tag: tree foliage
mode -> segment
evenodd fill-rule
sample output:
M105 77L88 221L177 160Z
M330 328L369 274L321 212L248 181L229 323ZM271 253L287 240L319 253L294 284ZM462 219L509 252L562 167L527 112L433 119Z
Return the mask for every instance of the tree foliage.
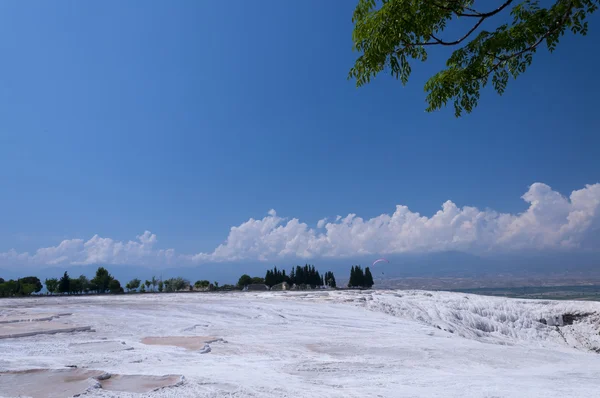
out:
M354 287L371 288L374 284L373 278L369 266L364 271L360 265L356 265L351 267L350 278L348 283L348 287Z
M357 87L366 84L380 72L387 70L404 84L408 82L411 71L411 60L426 61L428 57L428 50L437 47L456 48L446 63L446 68L429 79L426 84L428 111L440 109L450 101L454 103L455 116L459 117L464 112L470 113L477 105L481 90L491 81L494 88L500 95L505 91L509 78L522 74L532 62L533 56L543 43L550 52L554 51L561 37L569 30L574 34L586 35L588 28L587 17L598 9L600 0L551 0L548 7L542 7L538 0L503 0L499 1L453 0L360 0L353 14L354 31L353 36L354 49L361 53L349 73L349 78L356 80ZM495 17L497 21L502 22L502 14L507 23L499 23L492 30L486 22ZM465 31L457 35L446 32Z
M373 278L369 267L366 267L364 276L363 285L366 288L371 288L374 284Z
M360 265L356 265L351 267L350 278L349 277L348 287L362 287L364 283L364 274L363 270Z
M69 294L81 294L89 292L93 288L91 283L85 275L81 275L77 278L71 278L69 285Z
M133 279L129 282L126 285L126 289L129 291L135 291L140 287L141 281L141 280L136 278L134 279Z
M27 277L16 280L10 280L6 281L0 278L0 297L28 296L35 292L39 292L42 288L38 286L42 284L37 277Z
M10 280L6 281L0 277L0 297L28 296L34 293L38 293L44 287L38 277L31 276L26 277L15 280Z
M246 274L243 274L239 279L237 283L237 285L239 288L243 288L248 285L252 284L252 277Z
M329 287L334 288L336 288L337 287L335 277L333 273L334 272L329 271L324 274L324 284Z
M194 287L197 289L208 289L210 285L210 282L207 280L199 280L195 282Z
M36 285L32 284L25 283L20 285L20 293L25 296L28 296L32 294L36 289Z
M59 293L70 293L70 278L67 272L65 270L63 277L60 278L58 288Z
M190 282L186 279L179 277L175 278L172 278L168 279L163 282L165 292L169 293L174 292L182 291L184 290L188 290L190 286Z
M306 264L304 267L298 266L290 272L290 277L291 283L295 284L299 286L305 285L314 288L318 286L322 286L323 280L318 270L312 265Z
M291 278L287 275L285 270L281 270L275 267L271 270L267 270L264 280L264 283L270 287L285 282L291 285L292 281Z
M20 278L19 281L22 284L29 284L34 286L34 293L38 293L42 290L43 286L43 285L38 277L32 276L27 276L29 277Z
M124 292L123 288L122 288L120 283L116 278L115 280L114 278L110 280L108 288L111 294L119 294Z
M95 277L91 281L95 288L98 293L104 293L109 290L110 286L110 282L114 279L112 275L103 267L99 267L96 272Z
M190 284L189 280L179 277L175 278L174 277L176 291L188 290L190 285Z
M291 269L289 276L285 270L281 270L276 267L267 271L263 282L270 287L285 282L292 285L294 284L298 286L310 286L313 288L325 285L335 287L335 278L331 272L327 272L322 276L314 266L306 264L305 266L297 266Z
M283 282L305 287L310 286L314 287L326 285L336 287L335 278L332 272L327 272L322 276L314 266L306 264L305 266L297 266L293 268L289 275L284 270L280 270L275 267L267 272L265 278L259 277L252 277L246 274L241 276L237 285L226 284L220 287L217 281L211 284L209 280L198 280L193 286L198 289L207 289L213 291L227 291L239 289L251 284L269 284L269 286ZM119 281L111 275L107 269L100 266L96 271L95 275L90 281L85 275L81 275L77 278L71 278L66 270L61 278L47 278L44 282L49 293L74 294L86 294L92 292L102 294L106 293L117 294L125 292ZM137 278L131 280L124 287L129 291L138 290L142 293L147 291L174 292L193 290L189 280L180 277L167 279L163 281L154 277L144 283ZM39 292L43 286L37 277L31 276L15 280L6 281L0 278L0 297L9 297L30 295L35 292Z
M72 278L70 279L69 288L69 294L78 294L82 293L85 287L79 278Z
M17 294L18 290L18 286L16 281L12 280L5 281L3 278L1 283L0 281L0 297L11 297Z
M88 293L91 289L92 288L90 280L84 275L80 275L78 279L79 283L78 283L81 289L79 292L80 293Z
M51 279L46 279L44 283L45 283L47 291L51 294L53 293L57 293L58 289L58 286L59 282L57 278L49 278Z

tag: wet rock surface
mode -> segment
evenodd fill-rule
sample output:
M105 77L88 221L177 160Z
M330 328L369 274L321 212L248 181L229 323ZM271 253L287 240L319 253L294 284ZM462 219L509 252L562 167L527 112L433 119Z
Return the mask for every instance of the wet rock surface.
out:
M100 389L117 392L138 393L144 394L160 389L181 384L184 379L179 375L165 375L161 376L143 375L114 375L98 370L87 370L71 368L67 369L33 369L18 371L0 372L0 391L3 396L17 397L22 396L36 398L62 398L80 395L91 389Z

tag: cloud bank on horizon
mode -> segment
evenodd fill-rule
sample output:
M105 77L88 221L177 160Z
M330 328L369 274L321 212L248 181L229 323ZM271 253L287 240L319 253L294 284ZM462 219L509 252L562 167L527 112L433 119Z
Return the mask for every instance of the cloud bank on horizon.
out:
M338 216L330 221L326 219L319 220L315 229L295 218L284 219L271 209L263 219L250 219L238 226L232 227L226 242L210 253L178 254L172 249L156 249L157 237L148 230L138 236L136 241L121 242L95 235L90 240L76 239L65 240L56 246L41 248L34 253L19 253L14 250L0 253L0 266L37 266L66 264L75 265L106 264L151 265L178 265L247 260L267 261L288 258L302 259L361 256L365 255L431 252L452 250L473 253L555 250L600 249L600 182L572 192L569 199L542 183L533 183L521 198L530 205L525 212L518 214L499 213L492 210L482 210L467 206L460 208L450 200L443 203L442 209L429 217L410 211L407 206L398 205L392 214L385 214L366 220L352 213L344 217Z

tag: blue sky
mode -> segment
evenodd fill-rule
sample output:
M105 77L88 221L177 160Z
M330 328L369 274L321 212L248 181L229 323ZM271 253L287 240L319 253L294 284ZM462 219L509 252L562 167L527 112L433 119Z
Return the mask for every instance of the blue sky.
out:
M502 98L487 89L474 114L455 120L452 108L431 114L425 113L423 82L443 66L443 58L434 56L425 64L413 64L414 73L407 88L383 74L368 86L358 89L345 78L357 55L351 48L353 2L212 1L41 1L0 3L0 47L2 51L0 97L0 252L33 253L40 248L57 246L62 240L89 239L96 235L118 242L136 240L146 229L159 238L152 248L170 249L188 255L211 252L227 239L231 226L240 226L251 218L262 220L270 209L276 209L276 226L294 218L314 229L321 218L354 213L366 220L394 212L399 204L430 218L446 202L515 215L532 208L520 197L529 191L533 202L542 197L571 206L570 193L600 181L598 91L600 22L595 14L588 37L566 36L553 55L540 50L528 72L510 85ZM549 238L533 227L521 233L537 242L565 242L571 235ZM575 208L561 212L551 207L550 215L561 214L551 228L565 224ZM586 207L588 224L597 225L597 206ZM585 191L595 204L597 188ZM344 254L339 246L330 253ZM293 240L298 234L277 238Z

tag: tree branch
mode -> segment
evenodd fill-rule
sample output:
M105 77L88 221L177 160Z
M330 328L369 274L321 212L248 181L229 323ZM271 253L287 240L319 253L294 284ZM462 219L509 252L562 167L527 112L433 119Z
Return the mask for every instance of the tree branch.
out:
M452 46L457 45L465 40L488 18L495 15L500 12L513 2L513 0L508 0L495 10L487 13L475 14L465 14L457 13L456 11L434 3L435 6L443 9L447 9L454 12L457 16L465 16L478 17L479 19L471 29L462 37L454 41L450 42L445 41L438 38L432 34L430 36L434 41L425 42L409 43L404 43L405 47L420 46L429 46L433 45ZM404 49L400 49L395 52L399 53Z
M436 3L432 3L434 6L447 11L451 11L460 17L467 17L486 18L490 17L500 12L509 5L511 4L513 0L508 0L498 8L492 11L485 13L480 13L473 9L469 8L463 8L473 12L470 14L459 12L454 8L449 7Z
M486 78L495 71L502 65L508 61L514 58L534 50L547 38L554 33L556 33L567 21L570 15L573 8L573 3L570 3L569 7L563 16L556 22L556 26L552 29L550 29L539 38L535 43L528 47L515 53L511 54L507 56L497 56L494 54L487 54L499 60L499 62L493 65L488 72L481 76L470 80L480 80Z
M420 45L428 45L437 44L445 46L453 46L459 44L470 36L483 22L487 17L482 17L463 37L459 39L452 42L446 42L437 38L432 34L431 37L436 41L422 44Z

